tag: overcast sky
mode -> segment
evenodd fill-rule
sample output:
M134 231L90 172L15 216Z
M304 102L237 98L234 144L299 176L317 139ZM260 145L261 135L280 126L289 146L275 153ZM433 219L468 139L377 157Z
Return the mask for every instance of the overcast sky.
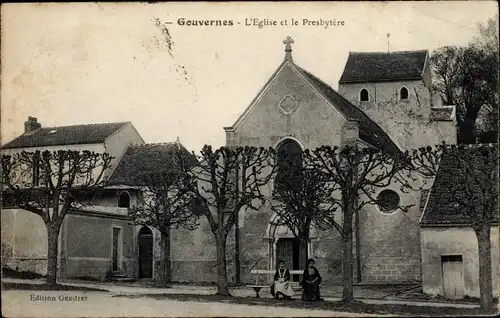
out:
M173 141L178 136L186 148L198 151L203 144L222 145L225 141L223 126L231 126L252 100L285 57L283 39L287 36L294 38L293 57L295 62L336 88L349 51L387 51L387 33L390 33L390 51L427 49L431 51L443 45L467 45L477 33L477 23L483 23L498 11L496 1L445 2L303 3L172 3L154 4L114 3L32 4L3 4L1 13L2 47L1 122L2 142L8 141L23 132L23 124L28 116L36 116L43 126L50 126L125 121L131 121L147 143ZM181 26L176 23L179 18L193 19L233 20L234 26ZM276 20L300 20L300 26L245 26L245 20L253 18ZM320 20L346 21L343 27L302 26L302 19ZM173 23L167 25L173 43L171 56L162 30L155 23L155 19Z

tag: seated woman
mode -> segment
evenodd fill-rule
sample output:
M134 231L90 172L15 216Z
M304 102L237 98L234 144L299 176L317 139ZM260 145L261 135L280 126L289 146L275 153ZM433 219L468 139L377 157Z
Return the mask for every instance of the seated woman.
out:
M271 289L273 295L277 300L280 294L286 299L290 299L294 294L293 290L290 284L290 272L283 261L279 261L279 267L274 276L274 283Z
M309 301L322 300L320 296L320 290L319 286L322 279L318 271L315 266L315 262L313 259L309 259L307 263L307 268L304 270L302 284L303 289L302 300Z

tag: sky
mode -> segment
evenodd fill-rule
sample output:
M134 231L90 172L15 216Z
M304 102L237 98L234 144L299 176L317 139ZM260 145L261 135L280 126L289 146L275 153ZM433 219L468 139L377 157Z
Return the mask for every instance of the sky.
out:
M259 92L284 58L284 38L293 37L293 58L295 63L337 88L349 51L376 52L428 49L432 53L436 48L447 45L467 45L477 34L477 24L485 22L499 10L496 1L462 1L404 2L230 3L99 3L1 4L1 142L6 142L23 133L24 123L30 115L37 118L44 127L94 123L131 121L146 142L170 142L178 138L188 149L197 151L205 144L220 146L226 142L223 127L231 126ZM177 23L180 18L187 20L232 20L233 26L188 26ZM303 20L345 21L342 26L303 25ZM277 25L255 26L252 19L276 21ZM290 25L293 18L300 25Z

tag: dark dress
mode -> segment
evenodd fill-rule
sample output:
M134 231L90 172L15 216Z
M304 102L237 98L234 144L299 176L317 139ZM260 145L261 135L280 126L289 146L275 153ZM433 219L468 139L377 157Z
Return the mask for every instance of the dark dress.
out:
M319 300L321 299L320 294L320 288L319 288L322 279L318 271L313 265L312 269L314 273L309 273L309 268L306 268L303 273L303 277L302 284L303 289L302 300L308 301Z

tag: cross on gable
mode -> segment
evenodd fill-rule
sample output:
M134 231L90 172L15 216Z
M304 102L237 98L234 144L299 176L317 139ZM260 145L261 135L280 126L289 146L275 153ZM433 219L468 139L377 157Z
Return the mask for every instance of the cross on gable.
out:
M293 60L291 55L292 49L291 44L295 43L294 42L294 40L289 36L288 36L283 40L283 44L285 44L285 53L286 51L285 59Z
M289 36L288 35L285 39L284 41L283 39L283 44L285 44L285 51L292 51L291 47L291 44L295 43L294 42L294 40Z

